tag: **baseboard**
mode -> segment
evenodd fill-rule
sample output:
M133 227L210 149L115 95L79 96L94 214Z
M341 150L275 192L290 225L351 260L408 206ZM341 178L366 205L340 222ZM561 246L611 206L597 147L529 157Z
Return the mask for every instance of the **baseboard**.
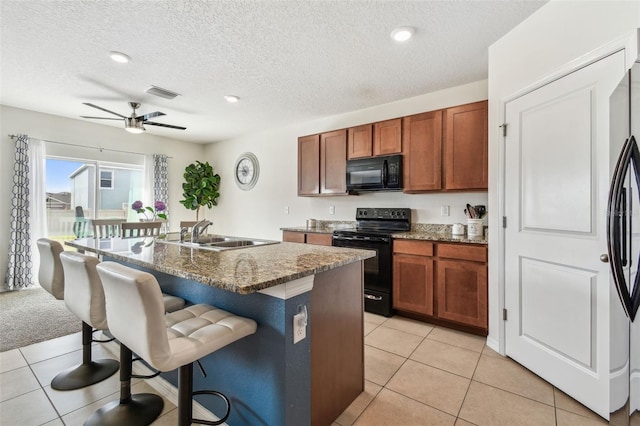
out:
M147 384L156 390L158 394L169 401L177 407L178 405L178 388L160 376L149 379L144 379ZM193 404L193 417L204 420L215 421L220 419L195 400L194 399ZM135 362L133 365L133 374L142 375L149 375L155 373L141 362ZM108 343L102 343L103 347L111 353L118 359L120 354L119 342L113 341ZM223 425L227 425L225 422Z

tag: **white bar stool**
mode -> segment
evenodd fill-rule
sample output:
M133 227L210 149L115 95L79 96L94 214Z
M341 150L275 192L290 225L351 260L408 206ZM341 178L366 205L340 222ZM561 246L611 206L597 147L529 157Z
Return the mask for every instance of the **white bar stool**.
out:
M119 362L111 359L103 359L92 362L92 334L94 330L108 330L103 288L96 270L96 266L99 262L97 258L74 252L62 252L59 257L63 267L65 278L65 304L68 310L82 320L82 335L83 361L81 365L66 370L58 374L52 381L51 386L55 389L76 389L100 382L114 374L119 368Z
M112 359L102 359L93 361L91 350L93 328L103 330L107 329L104 305L104 294L95 267L98 262L96 258L87 257L87 261L80 263L76 261L71 269L67 268L66 276L62 258L77 253L65 253L61 244L57 241L41 238L36 242L41 256L39 274L39 279L41 286L59 300L64 299L68 309L82 320L82 337L83 359L82 364L70 368L61 372L54 377L51 383L52 388L58 390L70 390L79 389L99 382L113 375L119 369L119 362Z
M120 400L111 402L98 410L88 419L85 425L111 424L115 425L150 424L162 412L163 402L159 396L151 394L130 394L131 369L129 360L133 351L155 369L166 372L179 368L178 394L179 426L189 425L193 422L205 424L221 424L229 417L230 405L225 395L215 391L193 391L193 362L237 340L255 333L257 326L255 321L203 304L196 305L165 315L160 287L153 275L113 262L104 262L96 267L105 291L107 316L111 333L121 342L121 391ZM226 413L216 423L192 418L192 397L198 394L209 394L221 397L226 403Z

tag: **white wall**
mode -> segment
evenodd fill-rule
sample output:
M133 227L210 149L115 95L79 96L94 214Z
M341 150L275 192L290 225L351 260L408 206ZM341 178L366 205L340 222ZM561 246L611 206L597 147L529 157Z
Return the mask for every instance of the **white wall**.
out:
M0 203L0 281L4 282L6 275L9 236L10 206L15 144L7 135L23 133L35 138L80 145L88 147L103 148L148 154L165 154L173 158L168 160L169 169L170 217L172 228L177 230L180 220L195 220L195 212L187 210L178 202L182 197L182 175L185 167L196 160L201 159L205 150L203 145L196 144L149 134L133 135L120 128L108 126L5 106L0 106L0 200L5 200ZM54 149L56 154L76 156L113 161L121 161L126 159L127 155L93 149L51 144L51 153Z
M466 220L463 211L467 202L474 205L487 203L487 192L477 192L426 194L374 193L355 196L313 197L297 197L297 137L443 108L487 99L487 82L484 80L469 84L388 104L256 134L208 145L206 149L206 158L222 178L220 203L206 216L214 221L214 231L234 235L281 239L280 227L293 226L303 226L307 218L326 220L355 220L355 207L408 207L413 209L414 221L425 223L454 223ZM248 150L258 157L260 165L260 177L255 187L249 191L239 190L234 181L233 170L237 157ZM440 217L440 205L450 205L450 217ZM329 206L335 206L335 215L329 215ZM289 214L284 214L285 207L289 207Z
M502 138L499 126L502 122L502 101L551 74L562 69L565 65L614 40L627 35L640 26L640 1L550 1L489 48L489 209L498 213L501 200L498 185L498 177L504 171L499 156L499 148ZM502 297L499 286L501 248L503 241L500 232L489 233L489 344L496 349L500 343L500 316ZM498 230L499 214L489 216L489 227Z

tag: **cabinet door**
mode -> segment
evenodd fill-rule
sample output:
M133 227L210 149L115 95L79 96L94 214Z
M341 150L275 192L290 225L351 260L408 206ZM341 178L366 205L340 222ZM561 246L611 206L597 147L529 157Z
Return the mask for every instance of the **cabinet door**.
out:
M346 156L347 144L346 129L320 134L320 193L325 194L342 194L346 193Z
M319 169L320 163L320 140L319 135L310 135L312 136L300 137L298 140L298 195L316 195L320 193L319 181L320 173Z
M410 116L404 118L403 146L404 158L404 192L415 192L441 189L442 178L441 159L442 131L442 110Z
M332 245L332 234L306 233L306 242L309 244L321 245L330 246Z
M283 242L305 243L305 233L303 232L283 231Z
M370 124L359 126L348 129L348 151L347 155L348 159L367 157L372 156L372 125Z
M393 307L396 309L433 316L433 260L427 257L399 254L393 255Z
M488 132L487 128L488 116L487 100L474 103L446 109L445 126L445 189L488 189Z
M399 118L376 123L374 124L373 141L373 156L382 155L398 154L402 152L402 119Z
M463 261L437 261L437 317L485 329L488 327L487 310L487 268L486 264Z

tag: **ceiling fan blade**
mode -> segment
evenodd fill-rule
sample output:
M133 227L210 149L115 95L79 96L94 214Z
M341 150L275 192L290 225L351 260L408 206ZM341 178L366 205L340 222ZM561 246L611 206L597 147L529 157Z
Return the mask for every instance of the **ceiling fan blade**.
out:
M85 105L101 110L117 116L123 118L123 119L126 118L126 117L120 114L109 110L93 104L89 103L82 103Z
M147 121L148 119L160 116L162 116L166 115L165 113L158 111L150 113L142 115L141 115L135 118L138 120L142 119L143 121Z
M123 119L117 118L110 118L102 117L84 116L80 116L81 118L92 119L112 120L122 121L121 120Z
M146 121L145 120L144 125L153 125L157 126L170 128L175 129L186 130L186 127L171 125L162 123Z

